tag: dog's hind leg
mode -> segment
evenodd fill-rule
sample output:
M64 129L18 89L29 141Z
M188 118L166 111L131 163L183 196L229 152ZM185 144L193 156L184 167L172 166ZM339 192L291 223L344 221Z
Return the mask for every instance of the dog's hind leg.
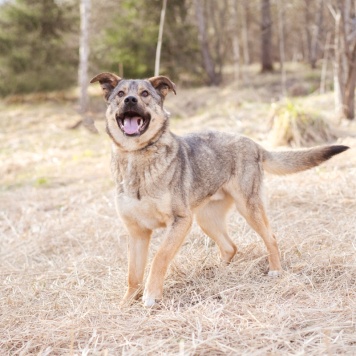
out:
M274 234L272 233L268 219L266 215L265 210L262 203L258 203L250 207L243 215L246 219L249 224L262 238L266 246L268 252L269 270L269 276L278 276L282 270L280 259L280 255L277 242Z
M269 276L277 276L282 269L281 267L279 250L276 239L271 229L265 210L263 199L262 184L263 186L263 173L260 165L256 165L254 161L250 162L246 161L243 170L237 172L236 179L230 180L226 187L227 192L234 198L238 212L245 218L248 223L262 238L266 246L268 252L269 270Z
M128 265L128 288L126 293L121 303L124 304L129 301L138 297L138 295L142 287L145 268L146 266L150 239L152 231L147 229L142 228L136 225L136 223L126 224L129 233L128 246L128 252L129 256Z
M237 252L237 248L228 235L227 231L226 220L229 211L233 204L233 200L230 196L226 195L222 198L224 199L212 200L198 210L196 214L197 222L206 235L208 235L211 239L215 241L219 248L220 252L221 258L225 263L229 263Z
M282 270L280 259L280 255L277 242L274 234L272 233L270 225L267 217L262 199L259 194L254 195L249 199L240 194L238 198L235 200L237 208L241 215L245 218L248 223L262 238L266 246L268 252L269 270L269 276L278 276Z

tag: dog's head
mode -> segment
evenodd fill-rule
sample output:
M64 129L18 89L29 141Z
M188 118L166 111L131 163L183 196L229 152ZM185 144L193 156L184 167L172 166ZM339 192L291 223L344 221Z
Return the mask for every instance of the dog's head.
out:
M103 91L105 100L109 104L106 112L107 126L107 131L110 136L117 145L122 148L129 151L140 149L145 147L157 139L167 128L169 114L163 109L163 102L166 95L171 91L175 92L175 85L169 78L162 76L158 76L142 80L125 80L112 73L100 73L89 82L92 83L99 81Z

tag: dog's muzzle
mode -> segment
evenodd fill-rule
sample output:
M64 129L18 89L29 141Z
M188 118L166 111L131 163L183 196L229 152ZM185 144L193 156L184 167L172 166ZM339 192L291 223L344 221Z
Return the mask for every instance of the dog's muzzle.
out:
M123 113L119 115L116 115L116 120L119 127L126 136L139 136L143 134L148 128L150 121L150 115L143 115L135 111L130 110Z

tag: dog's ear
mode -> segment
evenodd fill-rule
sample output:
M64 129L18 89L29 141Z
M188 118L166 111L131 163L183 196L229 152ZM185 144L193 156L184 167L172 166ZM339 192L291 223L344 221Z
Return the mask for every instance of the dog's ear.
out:
M90 83L93 83L99 81L100 84L104 94L104 96L106 100L107 101L112 91L117 85L121 79L120 77L112 73L105 72L97 75L93 78L91 79Z
M176 93L176 86L168 77L162 76L156 76L148 79L148 80L151 84L161 96L163 99L167 95L169 91L173 91L175 95Z

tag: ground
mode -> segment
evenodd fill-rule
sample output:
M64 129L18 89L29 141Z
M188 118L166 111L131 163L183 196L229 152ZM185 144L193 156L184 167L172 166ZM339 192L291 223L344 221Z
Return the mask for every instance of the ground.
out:
M266 176L266 193L271 224L279 242L284 272L280 278L272 279L267 276L267 255L262 241L236 213L229 221L230 234L240 250L228 267L221 265L216 246L194 225L185 243L169 269L162 302L151 309L145 309L140 302L121 309L119 304L125 290L127 269L126 234L115 212L109 166L110 142L104 131L103 113L105 106L93 90L91 115L96 119L99 135L95 135L83 128L68 130L78 119L75 100L55 96L15 98L2 101L0 105L0 255L0 311L0 355L161 355L227 355L246 354L259 355L274 354L287 355L356 354L356 131L354 123L340 122L333 118L333 98L331 93L294 99L302 106L318 112L332 122L340 137L337 141L352 148L317 168L286 177ZM261 84L257 76L248 85L228 83L222 88L178 89L177 96L167 98L167 106L172 114L172 130L180 134L208 127L247 135L268 147L268 116L271 100L277 100L278 75L271 75L268 82ZM152 243L151 258L159 243L162 231L157 231Z

